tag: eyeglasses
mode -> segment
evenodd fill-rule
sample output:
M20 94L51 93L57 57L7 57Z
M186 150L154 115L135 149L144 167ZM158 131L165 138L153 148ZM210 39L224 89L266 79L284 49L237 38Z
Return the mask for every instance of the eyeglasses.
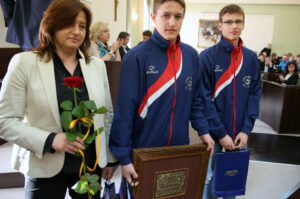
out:
M221 22L224 24L230 25L234 25L232 24L234 23L239 26L240 24L241 26L244 22L245 21L239 19L234 21L233 20L229 20Z

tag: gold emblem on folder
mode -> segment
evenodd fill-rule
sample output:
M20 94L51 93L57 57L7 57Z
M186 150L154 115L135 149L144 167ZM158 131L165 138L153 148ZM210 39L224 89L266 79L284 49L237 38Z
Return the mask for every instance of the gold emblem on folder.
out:
M234 169L236 170L230 170L226 171L224 175L232 177L238 174L239 174L238 170Z
M155 199L159 199L168 198L180 195L185 194L188 174L188 170L186 167L185 169L173 170L155 173L155 184L154 197Z

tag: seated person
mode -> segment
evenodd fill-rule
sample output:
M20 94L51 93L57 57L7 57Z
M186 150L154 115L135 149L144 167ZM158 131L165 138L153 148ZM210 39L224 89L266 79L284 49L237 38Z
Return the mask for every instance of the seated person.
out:
M264 71L265 63L265 58L263 54L260 54L258 58L261 71Z
M270 57L266 57L265 59L265 63L263 72L270 72L274 70L275 68L275 66L272 62Z
M271 60L273 64L278 65L279 65L279 61L277 57L277 54L276 53L272 53L271 56Z
M295 62L290 62L287 64L286 71L283 75L278 76L280 77L279 78L280 83L283 83L287 85L296 85L298 80L297 67Z
M152 32L150 30L147 30L143 31L143 41L144 41L148 40L152 35Z
M92 25L91 30L91 35L90 33L91 41L91 45L89 49L88 48L88 52L90 56L94 56L100 58L105 61L121 61L121 57L119 52L119 48L120 48L123 42L119 39L115 42L109 47L108 42L110 38L110 32L108 24L100 21L97 22Z
M288 58L288 56L287 55L283 55L282 60L279 64L279 66L280 66L282 71L284 71L285 70L288 63L289 63Z
M300 69L300 54L298 54L297 57L297 65L299 71Z

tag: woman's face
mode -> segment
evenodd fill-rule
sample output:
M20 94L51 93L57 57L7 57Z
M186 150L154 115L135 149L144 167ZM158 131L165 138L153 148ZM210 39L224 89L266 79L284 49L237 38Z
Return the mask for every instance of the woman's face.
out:
M99 35L98 39L103 43L107 43L109 41L110 37L110 31L111 30L107 29L105 30Z
M296 66L294 64L290 64L288 67L289 74L290 73L294 73Z
M86 35L86 14L82 11L80 11L77 16L73 24L55 32L54 35L54 44L56 48L57 51L61 50L64 51L73 51L73 50L77 51L77 50L82 44Z

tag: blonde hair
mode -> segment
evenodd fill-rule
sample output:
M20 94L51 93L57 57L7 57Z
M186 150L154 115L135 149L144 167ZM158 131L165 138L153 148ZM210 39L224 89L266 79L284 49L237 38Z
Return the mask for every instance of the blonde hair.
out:
M99 21L95 23L94 23L91 28L90 32L90 36L92 41L96 42L98 41L98 37L99 37L101 33L108 29L109 29L108 23L102 22L103 21Z

